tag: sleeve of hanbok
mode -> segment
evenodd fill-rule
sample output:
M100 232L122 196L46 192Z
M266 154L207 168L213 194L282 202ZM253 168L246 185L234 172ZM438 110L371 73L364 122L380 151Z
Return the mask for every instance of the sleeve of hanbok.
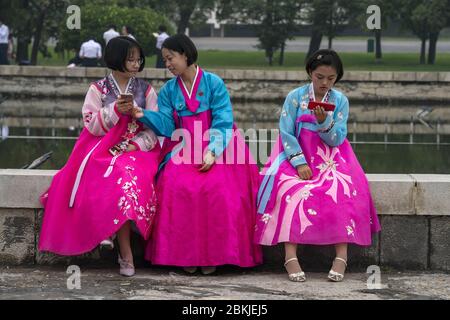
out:
M145 126L143 130L138 133L135 137L131 139L130 143L132 143L139 150L144 151L148 151L154 148L154 147L158 141L157 137L153 130ZM149 86L149 88L146 94L146 103L145 110L158 111L157 99L157 95L153 87Z
M292 104L293 97L296 93L290 93L287 97L284 103L281 114L280 121L279 125L280 129L281 140L283 144L284 151L289 161L294 168L300 165L306 164L307 162L301 148L296 136L295 129L295 124L297 116L297 108Z
M227 146L232 136L233 120L233 116L231 103L229 95L223 80L217 77L218 78L213 78L211 102L210 106L212 114L212 122L210 132L210 141L208 147L208 149L214 152L216 156L220 156Z
M117 108L116 102L113 102L106 106L102 108L101 94L95 85L91 85L86 95L82 110L84 125L92 134L98 136L102 136L106 134L110 129L116 125L120 117L120 113Z
M158 111L150 110L144 110L144 116L138 120L156 133L156 135L160 136L171 137L172 133L175 129L175 125L173 117L173 112L168 93L167 87L165 85L161 90L159 94L157 99Z
M318 125L318 130L320 138L328 145L333 147L338 146L343 143L347 135L347 122L349 114L349 104L348 100L346 96L342 96L342 98L333 116L327 115L326 119L323 123Z

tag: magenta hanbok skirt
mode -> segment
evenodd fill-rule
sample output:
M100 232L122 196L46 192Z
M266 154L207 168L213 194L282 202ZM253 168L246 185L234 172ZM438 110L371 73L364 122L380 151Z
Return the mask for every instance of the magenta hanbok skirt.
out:
M229 264L244 267L251 267L262 263L262 248L253 242L256 219L256 199L259 181L258 168L238 130L235 129L229 145L208 172L198 172L201 165L194 163L194 141L187 140L188 147L169 160L157 177L157 186L158 208L153 232L146 250L146 259L157 265L190 266L216 266ZM193 116L182 117L183 128L191 133L194 138L194 122L201 123L203 129L209 129L211 124L211 114L209 110ZM199 150L205 151L208 142L202 141ZM246 160L237 163L238 155L245 156ZM190 163L180 163L183 157L191 159ZM189 155L183 151L188 149L193 152Z
M122 135L126 133L131 117L122 115L118 123L104 136L94 136L85 128L80 135L66 164L54 177L48 191L41 196L41 201L44 207L44 213L39 242L39 250L51 252L62 255L78 255L91 251L102 241L114 235L126 221L134 222L136 229L144 239L148 239L156 210L156 194L154 188L154 179L159 161L160 149L159 143L150 152L139 151L125 152L114 160L108 149L123 140Z
M273 245L283 242L302 244L325 245L341 243L352 243L364 246L371 245L372 234L380 230L380 226L370 192L368 181L347 139L340 146L331 147L324 143L317 132L302 127L299 142L307 162L313 173L312 178L306 181L299 178L297 171L285 157L280 137L275 145L270 158L263 171L264 176L259 194L259 212L256 227L255 242L264 245ZM297 121L312 122L316 119L309 115L304 115Z

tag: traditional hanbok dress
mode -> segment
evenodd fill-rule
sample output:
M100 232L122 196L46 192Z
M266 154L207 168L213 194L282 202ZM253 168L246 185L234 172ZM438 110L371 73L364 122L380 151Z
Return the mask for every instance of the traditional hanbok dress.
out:
M91 251L102 241L114 235L126 221L133 221L135 229L146 239L148 239L156 210L156 194L154 188L154 177L157 171L161 149L156 134L150 129L145 127L130 116L119 113L116 102L120 89L112 74L92 84L88 90L82 110L84 127L65 166L55 175L47 192L40 197L44 208L44 213L39 243L39 250L48 251L62 255L77 255ZM136 78L130 78L125 93L132 93L134 97L134 104L148 110L157 110L157 95L149 83ZM124 148L129 142L137 147L137 151L121 152L114 156L108 150L119 143L123 143Z
M181 137L181 142L164 143L162 154L166 155L157 176L156 186L158 201L158 208L153 232L147 246L145 258L155 264L181 266L215 266L228 264L244 267L254 266L262 262L262 254L261 247L253 243L256 214L256 198L259 182L258 168L234 123L230 99L223 80L216 75L205 71L198 67L191 93L187 90L181 78L177 77L168 81L160 91L158 98L159 112L144 111L145 116L139 120L159 134L174 139ZM204 154L208 149L216 154L216 163L206 172L199 172Z
M258 194L258 214L255 237L255 242L264 245L273 245L283 242L320 245L343 243L353 243L366 246L371 244L372 234L380 230L380 226L371 196L367 179L346 137L349 106L347 96L332 88L321 101L336 104L336 110L328 112L326 120L319 125L311 111L307 107L309 101L315 99L313 85L309 84L291 91L287 97L283 106L280 119L280 134L269 159L262 172L263 178ZM300 180L296 168L300 164L308 164L312 171L311 180Z

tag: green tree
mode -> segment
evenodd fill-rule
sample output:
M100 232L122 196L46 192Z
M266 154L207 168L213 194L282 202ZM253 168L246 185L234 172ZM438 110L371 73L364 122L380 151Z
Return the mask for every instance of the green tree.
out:
M39 51L46 53L46 43L49 38L57 36L59 23L64 17L69 1L65 0L30 0L12 1L0 0L0 10L5 22L9 27L18 40L16 61L19 62L23 60L29 60L29 53L28 49L30 44L32 44L31 57L31 64L37 64L37 57Z
M265 55L270 65L273 65L273 59L277 50L281 50L279 63L281 66L284 62L284 51L287 40L291 39L295 30L298 28L303 1L287 0L282 1L270 0L249 0L245 1L233 0L230 1L224 0L219 3L219 11L218 18L225 20L248 23L253 23L257 25L258 40L259 42L257 47L265 51Z
M314 52L320 48L320 45L323 35L328 36L328 48L332 49L332 42L334 38L346 28L355 24L359 21L357 18L362 11L363 7L361 3L357 1L347 0L309 0L305 9L306 15L305 20L311 24L311 34L310 43L306 59Z
M426 42L429 38L430 42L428 60L428 64L434 64L436 53L436 46L440 31L448 24L450 13L449 8L450 4L450 0L401 0L400 12L399 12L403 26L412 31L421 41L420 56L419 61L421 65L426 63Z
M207 14L215 7L217 0L174 0L170 1L164 0L141 0L141 2L146 2L146 5L163 14L173 21L174 21L177 26L177 33L185 34L186 30L191 24L205 22L208 18Z
M155 52L156 39L151 33L158 31L158 26L163 24L169 27L169 32L173 32L172 28L167 18L148 8L140 8L136 7L132 8L120 7L117 5L102 5L89 3L80 6L81 10L81 30L70 30L65 27L65 20L60 27L60 48L67 50L78 50L83 42L90 38L94 38L98 41L104 44L103 39L103 34L109 24L113 23L119 26L127 25L133 28L134 32L133 34L142 46L146 55L153 55Z
M428 8L429 12L429 24L430 28L429 37L429 47L427 63L432 65L435 63L436 55L436 50L438 38L441 31L445 27L450 25L450 0L432 0Z

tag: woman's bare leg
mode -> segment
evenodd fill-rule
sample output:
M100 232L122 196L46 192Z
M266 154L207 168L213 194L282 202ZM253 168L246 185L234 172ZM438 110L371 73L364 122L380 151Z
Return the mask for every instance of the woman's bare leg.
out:
M128 222L124 223L117 233L119 248L120 255L123 260L126 260L133 264L133 258L130 241L131 230L131 226L130 221L126 221Z
M293 258L297 258L297 245L296 243L292 243L286 242L285 245L285 261L289 261L288 260ZM290 262L285 266L285 267L288 273L288 274L297 273L302 271L299 261L295 260Z

